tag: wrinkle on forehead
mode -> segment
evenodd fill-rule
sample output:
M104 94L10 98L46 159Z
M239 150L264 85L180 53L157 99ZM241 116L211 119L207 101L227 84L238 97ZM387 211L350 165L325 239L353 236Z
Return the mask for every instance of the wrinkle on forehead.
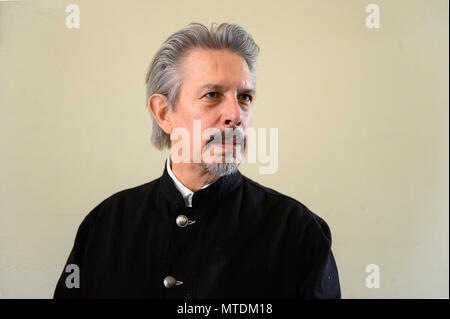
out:
M183 79L195 82L199 86L209 83L220 84L224 86L233 85L243 88L253 88L253 83L250 71L246 62L241 56L228 50L216 50L194 49L180 61L180 69Z

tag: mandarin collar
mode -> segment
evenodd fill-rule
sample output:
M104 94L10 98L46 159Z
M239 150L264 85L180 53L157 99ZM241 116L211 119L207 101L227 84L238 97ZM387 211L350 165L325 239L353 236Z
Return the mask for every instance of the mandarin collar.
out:
M207 187L199 190L193 193L192 204L193 208L209 204L226 195L238 187L242 182L242 175L238 169L235 173L221 177ZM160 183L161 197L168 202L177 206L184 207L185 203L184 198L174 184L173 180L169 174L167 168L167 160L166 160L163 173L160 179Z
M188 208L192 206L192 199L194 192L193 192L188 188L180 181L178 179L172 171L171 168L171 164L170 153L169 155L166 162L166 168L170 177L171 177L173 181L175 186L184 198L185 204ZM215 182L216 181L213 182L208 184L202 187L203 188L201 189L206 188Z

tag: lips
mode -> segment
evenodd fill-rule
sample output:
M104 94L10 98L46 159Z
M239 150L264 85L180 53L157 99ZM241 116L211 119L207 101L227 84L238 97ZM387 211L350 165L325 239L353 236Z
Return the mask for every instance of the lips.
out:
M222 143L219 144L226 145L236 145L237 144L236 141L226 141Z
M225 147L236 147L236 145L240 145L244 147L246 140L245 136L233 136L230 138L226 139L226 136L223 134L216 134L218 135L214 135L210 136L206 144L213 145L222 145L223 149Z
M235 143L222 143L222 146L225 147L236 147L237 144Z

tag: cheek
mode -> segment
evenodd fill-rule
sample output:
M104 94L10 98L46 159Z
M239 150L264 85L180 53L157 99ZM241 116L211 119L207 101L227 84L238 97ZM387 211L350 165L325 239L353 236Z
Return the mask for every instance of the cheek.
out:
M247 128L251 127L253 120L253 112L250 112L243 120L244 129Z
M187 112L179 112L174 119L173 122L176 127L186 129L189 133L191 137L195 126L195 122L193 122L197 119L191 114Z

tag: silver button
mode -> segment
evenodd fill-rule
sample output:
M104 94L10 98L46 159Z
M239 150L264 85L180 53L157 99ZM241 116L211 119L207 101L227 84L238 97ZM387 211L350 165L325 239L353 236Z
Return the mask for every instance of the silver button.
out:
M176 224L180 227L184 227L188 224L188 220L187 216L183 215L178 215L180 216L177 216L176 220Z
M184 283L180 281L178 281L172 276L166 276L163 282L165 287L167 288L171 288L177 285L180 285Z
M176 284L176 279L172 276L166 276L164 279L164 286L167 288L171 288L175 286Z

